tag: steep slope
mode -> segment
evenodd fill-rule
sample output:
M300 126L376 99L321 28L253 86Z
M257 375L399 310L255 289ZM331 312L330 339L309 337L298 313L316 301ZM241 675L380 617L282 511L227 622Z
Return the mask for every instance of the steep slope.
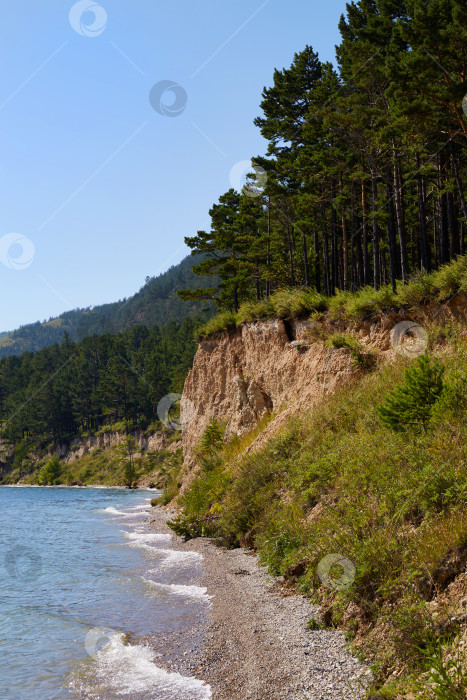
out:
M313 629L341 627L355 647L371 664L377 698L467 698L467 473L467 293L456 293L443 302L432 300L419 306L371 315L357 322L325 316L311 322L252 322L202 340L184 390L182 425L187 468L177 500L179 513L170 526L187 537L212 536L231 544L254 548L273 574L281 575L291 588L309 594L313 602L321 605L321 619L309 622ZM394 400L396 388L405 403L399 403L399 424L387 423L380 409ZM435 372L443 378L439 393L434 385Z
M207 305L199 302L184 302L177 297L176 290L185 289L205 288L215 285L216 281L211 278L196 276L192 271L192 266L201 260L203 256L187 256L184 260L161 275L146 280L145 285L133 296L128 299L87 309L78 309L66 312L59 317L26 325L14 331L0 333L0 358L20 354L26 351L36 352L57 342L62 342L65 332L69 334L71 340L78 341L89 336L124 331L136 325L151 327L173 321L179 321L199 313Z

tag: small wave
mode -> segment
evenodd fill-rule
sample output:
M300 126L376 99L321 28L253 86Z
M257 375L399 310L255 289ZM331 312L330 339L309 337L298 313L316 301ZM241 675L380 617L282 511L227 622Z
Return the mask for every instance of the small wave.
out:
M144 514L144 512L138 513L129 513L125 511L118 510L112 506L97 510L98 513L104 513L112 515L117 515L120 517L130 518L134 518Z
M125 538L132 540L136 543L141 542L141 543L154 542L170 542L171 538L171 534L155 533L150 533L128 532L123 530Z
M207 594L207 588L194 585L164 584L147 579L143 577L143 581L148 584L153 588L163 593L167 593L168 594L200 599L211 599L212 596Z
M78 697L93 698L100 698L105 688L105 695L132 698L157 698L165 700L208 700L212 697L210 686L201 680L165 670L155 665L156 653L148 647L124 644L124 634L113 635L109 642L98 651L92 663L87 660L81 663L70 679L69 687Z
M159 568L163 568L175 566L179 566L185 564L191 564L201 562L204 556L196 552L189 552L165 549L153 547L144 543L135 542L131 544L141 548L160 559Z

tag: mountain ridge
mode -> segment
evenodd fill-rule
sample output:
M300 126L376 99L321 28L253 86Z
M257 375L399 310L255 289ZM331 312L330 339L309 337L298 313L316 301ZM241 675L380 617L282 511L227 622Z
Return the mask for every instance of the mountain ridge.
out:
M75 342L89 336L124 331L139 324L151 327L172 321L181 322L187 317L197 315L203 310L212 311L211 307L205 303L196 301L188 302L180 300L176 293L179 289L207 288L213 285L213 279L209 277L201 277L192 273L192 267L203 259L203 255L188 255L179 263L156 277L147 277L144 285L132 297L110 303L67 311L46 321L27 324L11 331L0 331L0 358L21 354L25 352L36 352L55 343L63 341L65 333Z

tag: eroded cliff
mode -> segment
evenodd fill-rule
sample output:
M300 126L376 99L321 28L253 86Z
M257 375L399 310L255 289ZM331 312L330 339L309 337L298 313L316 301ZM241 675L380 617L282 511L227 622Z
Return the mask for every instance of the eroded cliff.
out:
M182 402L183 418L182 444L185 464L192 465L195 460L195 450L209 422L214 418L226 422L225 438L250 432L266 414L273 413L274 417L258 440L260 444L277 430L289 414L310 408L324 395L332 393L347 383L357 373L349 349L328 347L322 337L333 333L352 331L363 347L376 353L381 360L389 359L395 355L391 342L391 335L396 324L408 319L420 324L436 321L444 323L450 318L467 320L467 295L459 294L444 303L431 302L414 310L395 310L357 323L336 319L324 319L319 322L275 320L242 324L234 331L216 334L200 341L193 365L185 383Z

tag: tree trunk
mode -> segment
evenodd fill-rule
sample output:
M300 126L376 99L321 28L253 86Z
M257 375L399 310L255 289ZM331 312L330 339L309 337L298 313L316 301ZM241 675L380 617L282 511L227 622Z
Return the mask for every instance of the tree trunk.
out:
M271 296L270 295L270 266L271 260L270 251L271 229L271 212L270 199L269 197L267 205L268 209L267 230L267 246L266 265L267 269L266 274L266 288L265 292L267 297Z
M364 179L362 182L362 211L363 219L362 224L363 268L363 282L364 286L369 285L370 271L368 249L368 228L367 209L366 186Z
M346 215L345 208L342 204L342 222L343 244L343 258L342 262L343 268L343 289L348 291L349 285L348 275L349 261L348 234ZM343 189L342 174L340 171L339 176L339 180L340 194L343 198Z
M439 264L443 264L449 262L448 220L447 219L447 205L446 194L443 189L443 178L442 174L445 167L445 157L441 152L438 157L438 191L439 195L438 202L438 233L439 255Z
M301 232L302 238L302 244L304 264L304 270L305 286L308 287L310 286L308 261L307 248L306 233L302 230Z
M329 296L331 295L330 282L329 259L329 247L327 227L326 223L325 214L325 207L323 203L322 208L322 228L323 250L324 281L325 291L326 295Z
M400 170L400 166L394 142L393 144L393 163L394 185L394 196L397 226L401 259L401 276L403 281L407 282L409 275L409 269L406 242L405 219L402 197L402 187Z
M428 272L430 269L429 253L426 220L425 195L425 187L424 178L420 173L420 157L418 152L415 157L417 173L417 189L418 211L419 228L420 248L420 267L422 271Z
M317 230L315 229L313 234L314 242L314 258L315 280L315 285L317 292L321 291L320 263L319 246L319 242Z
M373 279L374 289L377 290L380 285L380 267L379 244L379 232L377 220L377 177L375 168L373 166L371 175L372 183L372 207L373 211L372 213L373 221L372 225L373 233L373 257L374 275Z
M456 154L453 149L452 142L450 143L451 147L453 168L457 187L460 205L463 213L466 224L467 224L467 206L463 190L462 181L460 176L459 165L458 159Z
M331 294L333 295L338 282L338 260L337 237L337 214L334 205L335 190L334 181L332 181L331 186Z
M293 259L293 248L292 241L289 224L287 219L286 229L289 255L290 272L291 280L291 286L295 286L294 262Z
M397 248L395 234L394 207L393 206L393 194L389 177L386 180L386 193L388 222L387 227L388 239L389 261L391 284L393 292L396 293L396 282L398 275L397 252Z

